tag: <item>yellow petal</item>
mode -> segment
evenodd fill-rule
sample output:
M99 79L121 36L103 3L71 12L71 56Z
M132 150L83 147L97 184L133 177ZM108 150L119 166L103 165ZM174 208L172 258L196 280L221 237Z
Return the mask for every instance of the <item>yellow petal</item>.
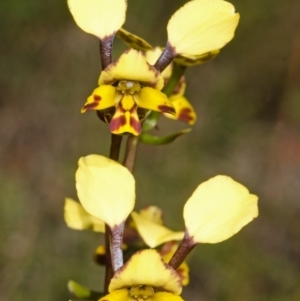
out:
M152 300L155 301L184 301L180 296L172 294L173 293L163 292L158 292L156 293L155 293Z
M68 5L72 15L73 15L75 21L80 28L86 32L92 34L96 36L100 39L103 39L114 34L125 22L125 17L127 6L127 0L68 0Z
M99 85L108 84L113 84L120 80L127 80L136 81L140 83L145 86L149 86L154 88L158 90L161 90L164 84L163 78L159 72L154 67L149 65L143 53L139 51L133 49L129 49L122 54L118 60L110 64L105 70L101 72L99 80Z
M172 231L165 227L161 225L157 224L142 217L137 213L132 211L131 216L135 223L137 229L142 238L149 247L154 248L159 245L160 245L165 242L169 241L178 240L182 240L183 236L184 236L184 232L176 232Z
M123 28L120 28L117 33L116 35L126 43L126 45L137 50L147 50L152 49L152 46L146 41L140 37L131 33Z
M81 204L69 198L65 198L64 214L64 218L68 226L69 227L73 229L79 230L90 229L96 232L100 232L104 233L105 231L105 225L103 221L91 215L83 208Z
M114 291L100 299L99 301L128 301L129 299L129 291L126 289L122 289Z
M181 281L175 270L171 268L171 267L164 263L162 259L156 250L148 249L150 250L143 250L136 253L115 273L110 283L109 288L109 293L119 289L129 287L141 285L148 285L158 289L164 290L179 295L182 289L181 286Z
M163 224L162 215L162 210L159 208L155 206L149 206L145 208L140 210L139 213L141 217L150 221L156 224L162 225Z
M174 114L175 110L172 103L167 97L165 94L155 89L147 87L143 88L142 88L140 92L134 95L135 102L136 102L139 107L144 108L150 110L166 113Z
M196 243L217 243L227 239L234 235L244 226L258 216L258 209L257 204L258 198L256 195L250 194L246 187L227 176L223 176L219 175L199 185L184 207L184 218L187 231Z
M115 106L121 98L121 94L119 93L118 92L116 88L110 85L102 85L94 90L91 96L88 97L87 101L81 111L83 113L89 110L100 110L107 109L107 108Z
M232 39L239 20L239 14L235 12L234 6L228 2L221 0L194 0L187 3L174 14L169 21L167 28L168 34L168 39L171 46L175 48L175 54L194 55L199 55L222 48L224 46Z
M177 120L180 120L189 124L189 125L193 125L196 121L196 114L193 107L189 102L184 96L179 96L175 95L170 97L170 99L175 109L176 113L175 115L168 114L164 114L166 117Z
M156 47L152 49L145 52L146 57L147 61L150 65L154 65L162 53L162 49L160 47ZM169 79L172 73L172 64L168 65L162 73L161 73L164 79Z
M76 173L76 186L79 199L85 210L94 216L102 220L112 228L113 227L120 224L125 221L134 206L135 198L135 181L131 173L124 167L120 164L103 156L97 155L91 155L79 158L79 167Z

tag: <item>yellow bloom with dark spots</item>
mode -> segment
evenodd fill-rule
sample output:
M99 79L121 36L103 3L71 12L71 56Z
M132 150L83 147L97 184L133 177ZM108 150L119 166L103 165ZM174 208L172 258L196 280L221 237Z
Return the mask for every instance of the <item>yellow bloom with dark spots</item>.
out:
M120 56L118 60L110 64L106 69L101 72L99 80L99 87L94 90L92 94L88 99L81 112L92 110L105 110L110 108L114 109L113 113L106 116L106 120L109 124L110 131L115 134L130 133L138 136L141 132L141 125L140 121L145 115L145 111L139 111L139 108L157 111L164 113L174 114L175 110L170 100L161 91L164 84L164 80L161 74L152 66L148 63L143 53L133 49L129 49Z

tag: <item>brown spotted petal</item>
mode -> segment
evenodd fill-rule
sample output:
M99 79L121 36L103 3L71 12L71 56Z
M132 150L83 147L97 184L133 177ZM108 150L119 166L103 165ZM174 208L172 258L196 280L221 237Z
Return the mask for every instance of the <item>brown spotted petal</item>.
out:
M166 291L178 295L182 292L181 280L176 271L164 262L157 251L152 249L148 249L137 252L133 255L124 266L117 270L110 283L109 288L109 293L123 288L144 285L148 285L160 290Z
M169 100L165 94L155 89L148 87L144 87L146 88L142 88L140 92L134 96L135 101L139 107L147 109L164 113L175 114L175 110L173 105L171 101Z
M197 118L196 113L193 107L187 99L183 96L178 95L174 95L170 97L170 99L175 109L176 113L175 115L168 114L164 114L166 117L177 120L180 120L189 124L189 125L193 125L196 121Z
M89 110L102 110L115 106L117 102L118 102L120 98L115 87L108 85L104 85L97 88L93 91L92 95L88 97L87 101L81 110L82 114L83 113Z

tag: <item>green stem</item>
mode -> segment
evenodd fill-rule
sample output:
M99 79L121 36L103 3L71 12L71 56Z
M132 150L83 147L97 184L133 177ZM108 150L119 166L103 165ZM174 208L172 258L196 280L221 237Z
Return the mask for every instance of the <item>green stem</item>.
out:
M170 97L173 93L179 81L184 74L186 67L175 63L173 63L173 69L172 74L162 91L167 97Z

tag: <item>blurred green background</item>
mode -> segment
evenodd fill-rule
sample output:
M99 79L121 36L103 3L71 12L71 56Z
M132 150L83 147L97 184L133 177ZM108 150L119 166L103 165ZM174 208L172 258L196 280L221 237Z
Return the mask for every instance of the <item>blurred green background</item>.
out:
M176 230L183 229L182 210L183 204L199 183L217 174L229 175L260 196L260 217L232 238L220 244L199 246L189 258L191 265L191 282L182 295L188 301L240 301L300 301L300 32L300 2L296 0L277 0L249 1L235 0L233 4L241 15L241 21L234 40L227 45L216 59L201 66L190 68L187 72L187 96L194 105L198 115L198 120L192 132L167 146L155 147L140 144L137 161L136 174L138 199L136 209L152 203L163 208L166 224ZM10 0L1 3L0 16L1 40L0 53L0 152L1 156L0 187L0 301L53 300L69 300L66 284L70 278L96 289L102 286L103 270L92 262L91 255L103 238L95 233L74 231L67 228L63 219L64 196L76 198L74 175L79 157L90 153L108 154L110 136L106 127L91 112L83 115L79 112L86 98L96 86L100 70L100 63L97 39L79 30L73 21L65 1L25 1ZM181 0L130 0L125 28L142 36L154 45L164 45L166 40L166 24L172 13L187 1ZM185 126L162 118L160 133L166 133ZM125 48L121 42L115 41L115 59Z

